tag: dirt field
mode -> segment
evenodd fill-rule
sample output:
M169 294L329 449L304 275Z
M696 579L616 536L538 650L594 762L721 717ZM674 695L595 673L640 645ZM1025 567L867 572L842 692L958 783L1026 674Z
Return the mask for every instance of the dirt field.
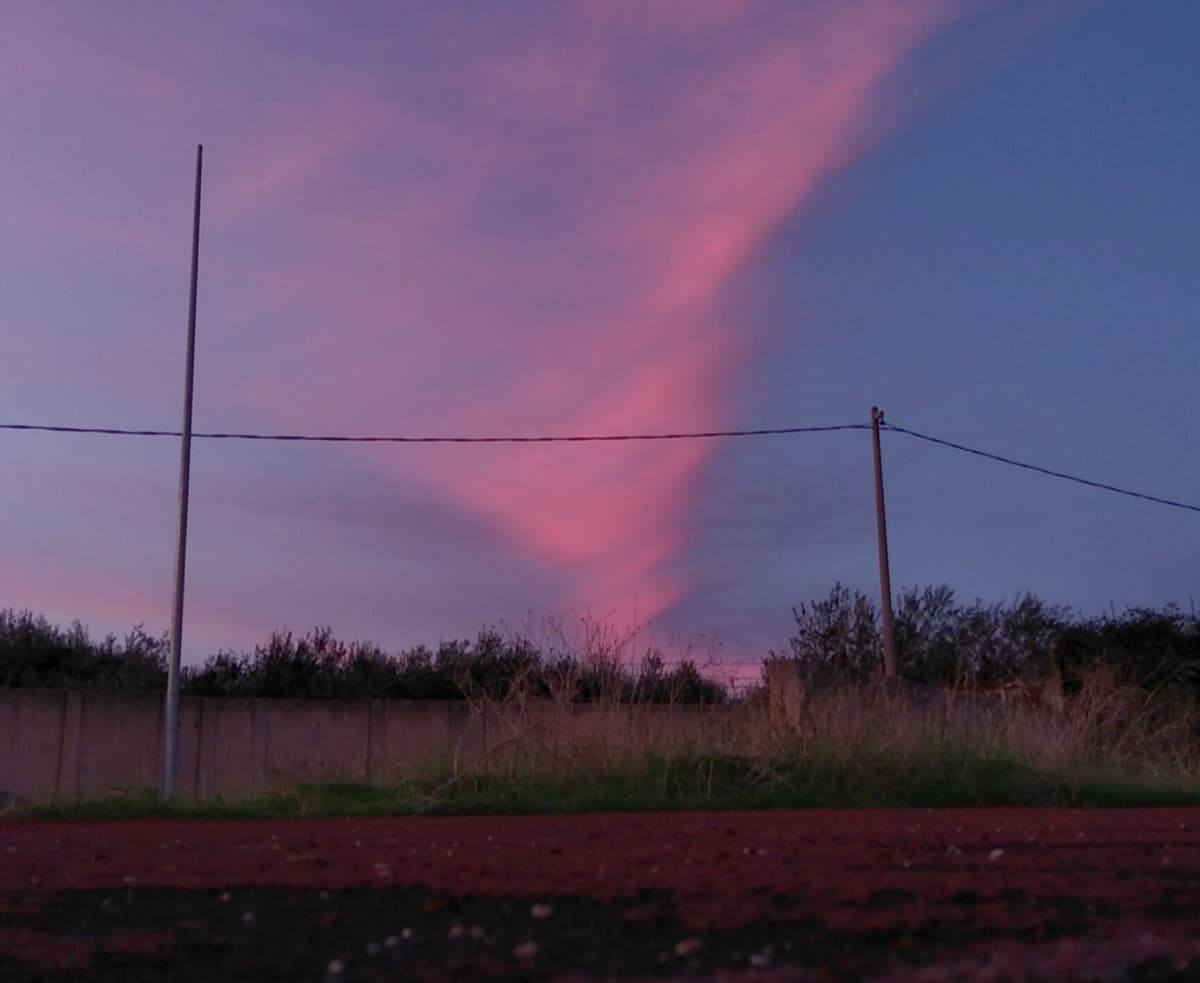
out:
M0 980L292 980L436 979L496 975L536 978L699 977L725 979L1200 979L1200 808L1128 811L988 810L831 811L285 821L158 821L0 824Z

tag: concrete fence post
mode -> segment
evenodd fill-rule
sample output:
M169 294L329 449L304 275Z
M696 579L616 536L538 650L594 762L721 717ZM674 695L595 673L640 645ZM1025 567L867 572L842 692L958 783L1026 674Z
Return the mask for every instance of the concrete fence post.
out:
M780 735L794 734L800 730L807 701L807 693L797 659L773 658L765 661L765 667L768 697L768 718L771 732Z

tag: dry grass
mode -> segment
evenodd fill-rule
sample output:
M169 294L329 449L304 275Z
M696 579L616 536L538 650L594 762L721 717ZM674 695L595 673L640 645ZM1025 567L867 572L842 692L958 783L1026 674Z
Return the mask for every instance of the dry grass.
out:
M533 780L574 781L642 769L650 760L660 771L703 761L739 761L756 785L777 783L781 794L796 788L803 775L839 775L848 788L859 778L889 784L888 776L920 775L934 782L940 769L957 769L966 794L983 801L1018 801L1035 795L1029 788L1056 788L1054 799L1071 798L1068 789L1087 783L1118 782L1192 789L1200 764L1200 713L1194 705L1149 694L1099 668L1086 675L1078 692L1066 697L1059 710L964 692L838 681L806 690L790 726L771 725L763 693L730 706L706 707L676 703L657 705L620 703L613 695L585 705L574 702L574 680L567 674L549 700L532 698L518 683L504 700L472 699L476 718L489 731L488 753L473 760L454 760L445 787L483 776L517 782ZM1019 778L1019 788L997 788L998 774Z
M471 695L474 726L487 729L486 753L469 757L461 752L411 779L387 788L332 782L313 783L258 800L236 803L186 803L165 808L169 814L336 815L623 810L627 809L1034 805L1135 806L1200 803L1200 710L1195 705L1148 693L1098 669L1056 710L961 692L838 681L807 689L789 726L771 726L765 693L730 706L622 703L614 690L593 703L577 703L573 675L565 672L548 699L536 698L518 679L503 700ZM60 804L33 811L46 816L138 815L164 812L151 793L96 803Z

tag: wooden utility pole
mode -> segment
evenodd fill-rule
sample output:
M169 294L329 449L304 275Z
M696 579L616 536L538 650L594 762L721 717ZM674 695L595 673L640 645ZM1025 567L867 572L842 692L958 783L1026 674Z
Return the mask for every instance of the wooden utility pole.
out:
M197 295L203 147L198 145L196 158L193 227L184 395L178 501L177 543L175 561L174 598L170 637L170 649L164 719L163 764L160 800L167 801L174 796L178 761L180 673L189 499L196 313Z
M874 465L875 493L881 600L881 616L883 640L884 678L895 678L897 674L897 665L891 597L890 575L880 439L880 427L884 422L884 413L877 407L872 407L871 413Z

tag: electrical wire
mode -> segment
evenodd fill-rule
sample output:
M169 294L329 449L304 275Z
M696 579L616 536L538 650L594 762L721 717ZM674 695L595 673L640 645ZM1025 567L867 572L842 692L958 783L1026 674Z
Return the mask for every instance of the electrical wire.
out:
M515 436L380 436L193 432L193 438L256 441L355 443L433 444L437 443L472 444L574 443L732 438L870 429L870 424L846 424L841 425L693 432ZM0 424L0 430L158 437L181 437L180 431L14 424Z
M1200 506L1127 489L1039 466L1015 460L996 454L911 430L891 423L883 423L881 428L903 434L925 441L1012 466L1114 493L1172 507L1200 513Z
M424 444L524 444L649 441L730 438L860 430L870 429L870 424L861 424L686 432L611 434L460 436L396 436L193 432L192 437L199 439L292 442ZM881 422L881 429L903 434L921 440L1001 463L1090 487L1179 509L1200 512L1200 505L1155 496L1028 463L919 432L888 422ZM181 431L0 423L0 430L38 432L156 437L181 437Z

